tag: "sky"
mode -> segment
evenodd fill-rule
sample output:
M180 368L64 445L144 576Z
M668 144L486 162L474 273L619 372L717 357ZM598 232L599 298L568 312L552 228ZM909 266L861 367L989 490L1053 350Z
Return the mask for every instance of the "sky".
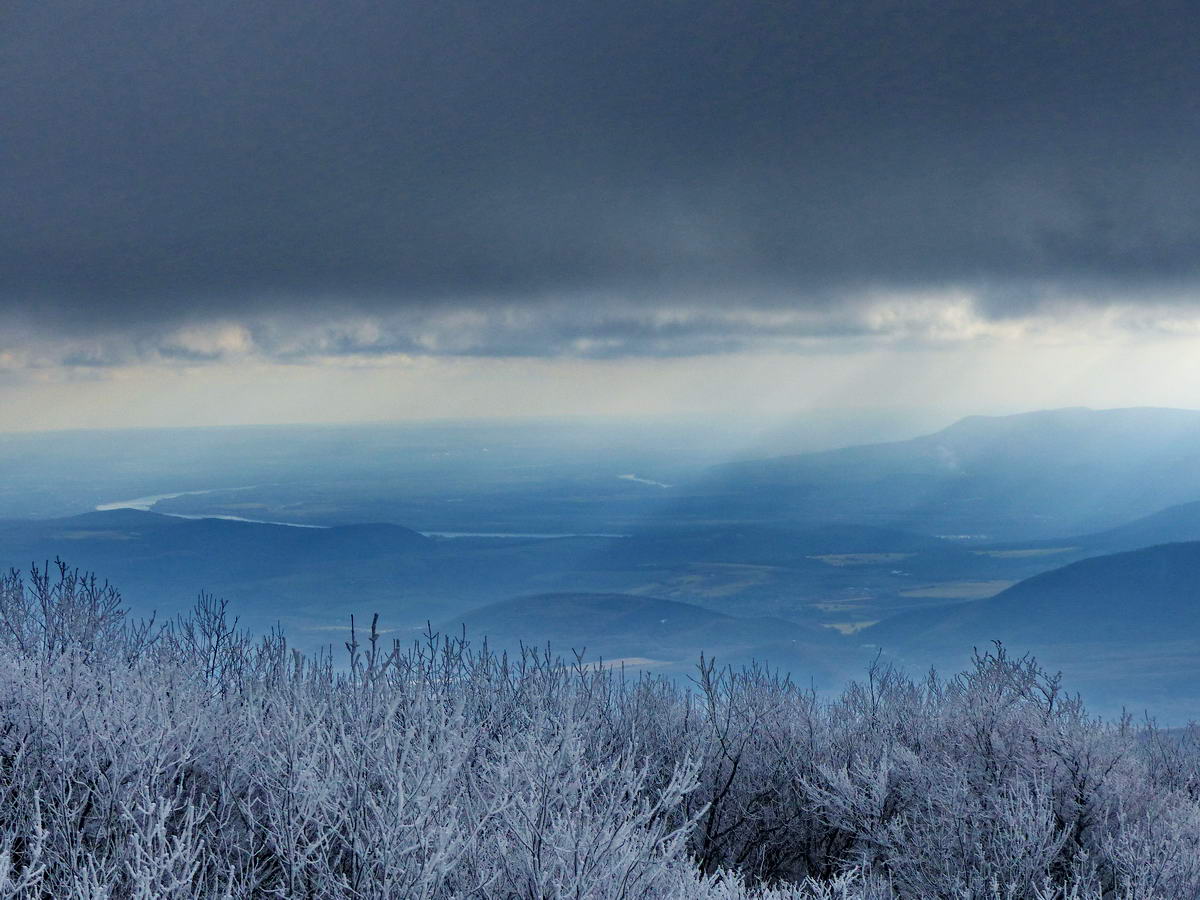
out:
M1200 42L1194 2L942 0L194 0L14 0L0 14L0 430L533 415L795 414L808 409L935 408L950 415L1069 405L1200 405Z

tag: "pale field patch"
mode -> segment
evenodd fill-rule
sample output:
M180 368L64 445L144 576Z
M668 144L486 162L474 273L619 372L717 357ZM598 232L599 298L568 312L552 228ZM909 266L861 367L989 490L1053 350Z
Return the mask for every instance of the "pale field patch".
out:
M58 533L56 537L66 540L131 540L139 535L135 533L112 530L70 530Z
M824 627L830 628L836 630L844 635L852 635L879 622L881 620L869 620L867 621L849 622L827 623Z
M839 567L892 563L907 559L915 554L909 553L884 553L852 553L815 555L806 558L820 561L832 566Z
M669 662L661 660L639 657L627 657L610 660L606 660L597 664L604 669L616 669L624 666L645 668L669 665Z
M740 564L711 563L689 566L687 573L645 584L629 592L634 594L679 596L686 595L713 598L720 598L734 596L748 589L769 583L778 571L778 567Z
M988 581L964 581L933 584L901 591L901 596L912 598L947 599L982 599L994 596L1014 584L1014 581L1004 580L992 580Z
M1055 555L1080 549L1076 547L1055 547L1053 548L1034 548L1003 550L975 550L971 552L977 555L999 559L1019 559Z

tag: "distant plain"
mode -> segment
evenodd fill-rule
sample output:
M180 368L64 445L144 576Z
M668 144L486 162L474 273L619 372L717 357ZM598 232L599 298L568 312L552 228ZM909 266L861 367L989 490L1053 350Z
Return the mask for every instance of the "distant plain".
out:
M967 420L914 439L740 461L734 440L701 441L692 425L621 427L608 423L551 422L519 427L460 422L413 427L215 429L16 437L0 441L6 479L0 493L0 563L21 568L59 556L116 584L139 614L176 615L202 590L228 599L243 623L259 632L279 625L302 650L341 645L352 615L379 614L389 637L407 641L432 626L507 646L548 642L559 651L685 675L703 652L733 664L762 659L822 688L834 688L879 653L899 665L956 664L974 645L1000 639L1067 670L1099 709L1142 703L1178 719L1200 698L1187 636L1165 617L1160 631L1125 640L1122 619L1136 616L1139 557L1129 558L1128 599L1108 598L1083 567L1079 583L1054 595L1057 612L1040 600L1038 575L1089 559L1200 536L1200 415L1176 410L1063 411ZM1192 604L1185 585L1200 577L1200 554L1171 558L1173 603ZM1028 594L1019 614L988 614ZM1071 633L1075 619L1091 623L1079 640Z

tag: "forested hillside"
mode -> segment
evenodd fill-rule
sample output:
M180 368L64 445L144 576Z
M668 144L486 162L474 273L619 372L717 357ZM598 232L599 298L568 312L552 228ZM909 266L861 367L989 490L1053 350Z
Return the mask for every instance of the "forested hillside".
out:
M299 655L278 635L255 639L240 631L221 603L203 596L189 617L158 625L128 619L115 590L65 568L8 576L0 587L0 892L4 897L579 898L1008 898L1193 897L1200 893L1200 735L1191 729L1165 732L1148 723L1096 721L1046 672L997 648L957 677L916 680L879 667L829 701L762 668L729 670L703 660L689 685L646 677L638 680L545 653L498 657L463 640L430 636L411 647L386 643L375 626L350 632L345 661Z

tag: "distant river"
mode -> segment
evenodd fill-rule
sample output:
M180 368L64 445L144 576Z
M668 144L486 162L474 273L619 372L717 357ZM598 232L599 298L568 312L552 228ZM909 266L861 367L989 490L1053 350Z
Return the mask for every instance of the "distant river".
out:
M248 523L326 530L328 526L250 518L231 515L211 514L186 514L156 511L152 509L159 501L185 496L194 496L229 490L244 490L249 488L229 488L185 491L150 495L97 505L95 511L111 511L121 509L131 509L141 511L153 511L157 514L189 520L215 519ZM466 538L521 539L547 539L576 537L599 538L623 538L629 535L602 533L517 533L495 532L431 532L420 532L426 537L446 539Z
M232 489L209 489L157 494L102 504L95 507L96 511L110 511L120 509L131 509L141 511L150 511L157 502L178 497L200 495L226 490L243 490L247 488L234 488ZM158 514L189 520L216 519L249 523L313 529L327 529L329 526L307 524L257 519L230 515L212 514L197 515L154 511Z
M621 474L616 477L619 479L647 485L659 487L665 489L670 489L672 485L658 481L641 477L635 474Z

